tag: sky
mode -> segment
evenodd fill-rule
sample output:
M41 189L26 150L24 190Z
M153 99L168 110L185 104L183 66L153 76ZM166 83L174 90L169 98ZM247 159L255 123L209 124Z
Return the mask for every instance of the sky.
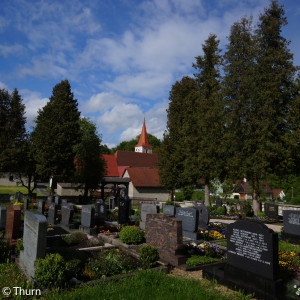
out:
M98 133L102 135L102 143L111 148L123 141L128 141L140 134L145 116L148 132L161 139L166 128L169 92L175 82L185 76L193 76L194 70L192 66L196 56L202 55L202 45L211 33L216 34L220 42L220 49L225 50L231 25L244 16L253 16L255 25L259 16L269 4L269 0L84 0L1 0L0 17L0 88L10 91L17 88L26 107L27 127L32 129L38 111L45 105L51 96L53 87L62 80L68 79L82 117L90 118L97 126ZM300 34L300 0L281 0L278 4L283 4L289 24L283 28L283 36L291 41L290 48L294 56L294 65L300 65Z

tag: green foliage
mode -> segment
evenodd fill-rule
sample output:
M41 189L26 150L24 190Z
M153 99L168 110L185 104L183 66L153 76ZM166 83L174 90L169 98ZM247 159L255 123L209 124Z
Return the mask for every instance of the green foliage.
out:
M52 95L46 105L38 113L36 120L36 125L33 131L33 140L35 156L37 163L37 171L39 175L45 178L52 176L54 182L67 180L69 183L71 178L73 178L75 169L74 162L75 155L73 147L80 141L80 126L79 121L80 113L77 108L78 104L76 99L74 99L68 80L63 80L53 88Z
M78 231L73 231L75 232L71 232L71 234L63 237L63 241L68 245L73 245L78 244L86 240L87 240L87 236L84 232Z
M10 249L8 241L4 238L4 234L0 232L0 263L7 262L5 261L9 260L10 254Z
M126 244L132 244L136 245L142 243L144 239L144 233L137 227L129 226L125 226L120 232L120 233L119 237L122 242Z
M19 255L21 250L24 250L23 243L23 238L19 239L18 238L17 243L15 249L15 254L18 255Z
M68 279L72 278L73 277L80 278L83 271L83 269L84 265L80 259L72 259L66 262L66 269L67 275L66 275Z
M256 215L259 217L264 217L265 215L265 213L264 212L260 212Z
M80 139L79 143L74 146L75 158L76 164L75 181L81 184L81 185L84 190L84 202L88 201L87 200L89 190L97 188L100 183L101 178L104 176L105 168L105 162L101 154L101 140L97 132L96 125L92 121L87 118L80 118Z
M226 208L222 206L220 207L219 207L216 209L217 215L225 215L226 213Z
M100 253L98 258L90 259L84 270L84 275L90 277L91 279L100 278L103 276L110 276L119 274L126 273L135 269L136 265L134 259L121 253L118 249L112 249L110 250L105 250Z
M191 266L198 266L200 265L213 263L219 261L220 261L220 259L207 256L204 256L194 255L186 260L186 265Z
M152 267L156 265L156 263L159 258L159 254L157 248L156 248L151 245L142 245L139 251L139 258L141 262L144 269L147 269Z
M250 202L246 202L243 206L243 207L242 211L244 215L248 217L252 217L254 214L251 203Z
M46 288L62 287L67 279L67 275L68 271L65 261L61 255L57 253L52 254L47 254L44 259L37 259L36 264L35 279L39 286Z
M234 215L236 212L236 210L234 206L231 206L229 210L229 214L232 215Z

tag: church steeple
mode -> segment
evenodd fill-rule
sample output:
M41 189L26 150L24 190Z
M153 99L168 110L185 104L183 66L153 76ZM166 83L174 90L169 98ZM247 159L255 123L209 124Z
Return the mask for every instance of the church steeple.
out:
M146 153L152 153L152 147L149 143L147 134L146 127L145 119L144 117L144 121L140 138L138 143L135 147L135 152Z

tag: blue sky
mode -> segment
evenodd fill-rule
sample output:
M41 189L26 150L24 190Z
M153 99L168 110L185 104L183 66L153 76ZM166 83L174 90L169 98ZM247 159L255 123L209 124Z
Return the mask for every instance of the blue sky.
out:
M62 80L68 79L82 115L90 118L96 123L104 144L112 147L124 140L130 140L140 133L144 116L146 117L147 131L161 139L166 125L169 92L173 84L184 76L193 74L192 64L197 56L202 54L201 45L210 33L215 33L221 41L220 48L225 49L231 25L241 17L253 15L255 24L259 15L270 2L266 0L153 0L148 1L128 0L31 0L1 0L0 17L0 87L10 90L18 89L26 106L27 126L33 126L37 111L45 105L52 93L53 87ZM283 29L283 35L291 41L290 48L294 56L294 65L300 65L300 38L299 31L300 9L299 0L282 0L278 2L284 5L289 24Z

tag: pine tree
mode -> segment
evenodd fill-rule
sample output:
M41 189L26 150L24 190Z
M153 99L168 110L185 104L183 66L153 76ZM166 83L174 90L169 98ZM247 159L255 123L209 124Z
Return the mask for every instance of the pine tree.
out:
M197 100L194 107L191 107L188 120L185 127L185 142L187 157L185 161L184 171L192 180L195 185L199 182L200 178L204 179L205 189L205 204L210 206L210 193L209 189L210 181L214 179L220 179L223 175L224 166L222 165L225 152L223 149L222 141L224 133L224 105L221 93L221 84L220 67L222 63L222 58L220 54L219 41L215 35L211 34L202 46L203 52L203 56L196 57L196 63L193 65L197 72L195 75L197 87Z
M293 85L296 68L293 65L293 56L288 48L289 43L281 34L282 27L287 24L283 7L278 5L277 1L272 1L270 5L260 17L256 33L258 49L257 62L257 68L255 78L256 87L255 92L251 106L251 116L249 123L250 138L246 140L247 156L245 159L245 165L247 166L246 175L250 182L254 191L253 208L256 215L260 210L260 198L261 190L260 181L268 177L269 174L275 174L284 171L288 161L287 145L284 138L289 128L287 121L287 114L290 105L293 100Z
M36 125L33 131L33 141L35 154L35 158L37 162L37 172L42 178L47 179L52 176L54 184L60 181L70 182L73 178L75 170L74 163L75 154L73 148L78 143L80 136L80 128L79 121L80 113L77 108L78 104L72 93L68 80L64 80L55 86L48 103L38 113L36 121Z
M74 146L75 155L76 167L75 181L81 184L80 187L84 189L83 202L85 203L88 197L88 193L91 189L95 189L99 187L101 179L104 175L105 169L105 162L101 155L101 139L98 135L96 130L96 126L90 120L86 118L82 118L80 121L80 127L81 135L80 142Z
M185 77L179 82L177 81L172 87L169 98L170 100L169 107L167 111L168 114L167 129L164 134L163 142L159 152L159 170L161 183L168 189L170 190L170 200L173 200L173 189L192 184L190 178L184 171L184 165L187 153L186 150L184 126L189 118L189 112L195 109L196 93L196 84L194 79L189 77Z

